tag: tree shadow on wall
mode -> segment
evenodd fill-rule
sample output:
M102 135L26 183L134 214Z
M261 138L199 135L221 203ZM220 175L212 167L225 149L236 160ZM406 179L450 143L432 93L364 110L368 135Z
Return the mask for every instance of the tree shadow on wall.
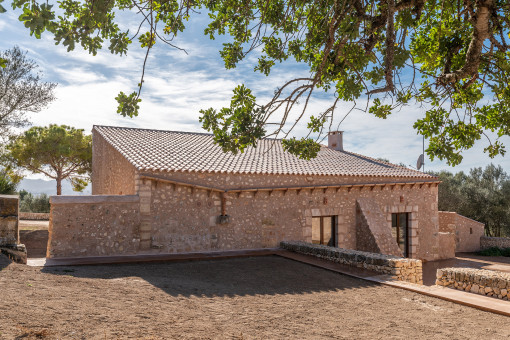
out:
M58 275L71 275L75 277L98 279L144 280L172 296L202 296L206 297L225 296L300 294L364 288L377 286L377 284L358 279L276 256L262 256L256 257L215 260L126 264L55 267L43 267L42 272Z

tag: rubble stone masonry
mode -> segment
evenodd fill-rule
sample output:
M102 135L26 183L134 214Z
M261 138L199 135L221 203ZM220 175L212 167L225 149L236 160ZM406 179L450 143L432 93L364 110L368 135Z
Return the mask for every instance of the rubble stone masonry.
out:
M504 249L505 248L510 248L510 238L500 237L489 237L483 236L480 241L481 243L481 249L485 249L493 247L496 247Z
M17 195L0 195L0 246L15 245L19 243L18 218L19 203L19 199Z
M135 167L130 163L118 152L98 134L94 132L93 137L93 151L92 174L91 178L92 182L92 195L130 195L135 194Z
M255 192L225 193L226 205L225 209L230 218L227 224L218 224L217 219L221 212L221 193L200 189L196 189L155 180L146 179L145 184L137 186L143 189L146 198L149 194L146 183L150 183L150 206L146 203L142 208L150 218L152 247L163 253L277 247L280 241L290 240L311 242L312 217L338 215L337 235L338 246L347 249L357 249L356 223L356 200L365 198L372 200L386 219L386 228L391 228L391 213L409 212L411 216L411 257L430 260L439 259L438 238L437 187L433 185L408 185L377 187L342 188L262 191ZM280 176L276 183L271 175L257 175L201 174L199 184L216 187L239 188L278 186L295 186L328 182L321 176L317 176L308 181L302 176ZM190 173L190 178L186 182L195 184L198 174ZM346 184L360 180L355 177L342 179ZM179 173L178 179L184 181L186 177ZM329 183L335 183L335 178L328 178ZM212 177L217 180L209 182ZM175 180L173 176L168 177Z
M443 268L437 270L436 277L436 285L465 291L477 294L484 295L506 300L510 299L510 274L505 272L466 268Z
M50 218L47 257L74 257L134 254L138 253L140 240L139 231L140 226L139 197L136 195L124 196L52 196Z
M439 211L439 231L442 233L451 233L454 235L455 243L455 252L475 252L480 250L480 240L484 233L484 224L453 212Z
M423 279L422 262L419 260L404 258L396 256L376 254L369 252L358 251L311 244L300 242L281 242L281 247L287 250L313 256L331 261L340 263L355 267L362 268L389 275L396 280L420 284L423 284Z

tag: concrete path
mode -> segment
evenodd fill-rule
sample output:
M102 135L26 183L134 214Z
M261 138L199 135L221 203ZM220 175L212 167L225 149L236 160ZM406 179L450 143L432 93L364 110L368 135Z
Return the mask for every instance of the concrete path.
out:
M507 316L510 316L510 301L506 301L494 298L467 292L439 286L428 286L416 284L393 280L387 275L379 275L381 274L369 275L371 272L358 268L347 267L350 269L344 269L348 266L306 255L283 251L276 254L286 258L309 264L318 267L359 278L365 280L375 282L429 296L438 298L470 307Z
M28 259L27 264L30 266L41 266L45 267L58 266L89 265L102 265L128 263L151 262L161 262L201 260L230 258L241 257L262 256L275 255L281 250L277 248L270 248L266 249L242 250L191 253L167 254L142 254L132 255L110 256L77 257L59 258L36 258Z

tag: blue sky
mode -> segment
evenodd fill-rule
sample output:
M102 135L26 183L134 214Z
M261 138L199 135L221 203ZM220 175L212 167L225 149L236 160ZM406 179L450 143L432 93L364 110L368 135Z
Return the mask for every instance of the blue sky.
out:
M199 110L211 107L218 108L227 105L236 85L243 83L252 89L260 102L272 95L274 90L285 81L300 76L307 75L306 68L291 61L276 68L269 77L253 72L255 56L250 56L234 70L225 70L218 52L224 39L210 40L202 34L207 18L202 14L190 22L187 29L174 43L187 50L189 55L162 44L154 48L148 61L142 99L140 116L132 119L119 116L116 112L115 96L121 91L131 93L139 81L145 51L133 44L127 56L120 57L109 53L107 49L93 56L79 48L69 53L63 46L54 44L52 36L46 33L40 40L30 36L29 32L17 19L19 13L12 11L8 2L3 2L8 12L0 15L0 51L17 45L28 52L28 56L36 61L44 73L44 80L59 83L56 92L57 100L46 109L30 117L34 125L65 124L91 131L92 125L108 125L203 132L198 120ZM386 121L359 111L352 112L338 128L344 131L344 143L346 150L370 156L387 158L393 162L414 165L422 149L422 139L411 126L424 114L424 109L411 106L393 114ZM454 168L448 166L443 162L426 160L426 169L455 171L468 170L473 167L484 167L491 162L510 170L510 156L491 159L482 151L488 142L480 140L474 148L465 153L462 164ZM310 113L323 111L330 103L327 95L321 95L312 101ZM334 128L353 103L341 103L335 116ZM302 121L293 133L298 137L306 135L306 121ZM122 23L127 26L136 23L127 17ZM510 136L502 140L510 149Z

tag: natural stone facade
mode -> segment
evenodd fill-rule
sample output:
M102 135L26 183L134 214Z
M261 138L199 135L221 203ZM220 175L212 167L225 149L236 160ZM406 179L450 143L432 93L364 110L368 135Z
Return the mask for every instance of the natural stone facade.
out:
M415 257L432 260L438 258L437 221L437 185L424 185L420 188L412 185L388 186L375 189L371 187L361 187L353 189L321 189L260 191L233 193L225 192L225 213L230 216L230 222L226 224L217 224L217 219L221 212L221 193L177 185L162 181L145 179L146 183L140 186L140 191L147 200L144 210L150 219L152 234L151 238L160 252L168 252L275 247L283 240L299 240L311 242L312 217L337 215L337 234L338 246L349 249L357 249L356 224L356 201L365 198L374 201L383 216L391 222L391 213L398 212L415 211L411 217L412 243ZM241 176L223 176L233 178L242 188L258 187L258 183L254 181L239 183ZM282 179L282 184L293 185L301 184L294 179ZM426 247L420 248L416 238L420 233ZM420 225L419 206L423 212ZM149 186L150 182L150 207L148 204Z
M19 205L19 197L16 195L0 195L0 246L15 245L19 243L18 217Z
M93 184L92 187L92 195L130 195L135 194L134 180L136 172L134 166L127 161L111 144L107 143L101 135L97 134L93 134L93 142L92 146L93 150L92 171L91 179ZM110 175L105 176L106 173Z
M450 233L454 235L455 247L455 252L475 252L480 250L480 240L484 233L484 224L453 212L439 211L439 231L442 233Z
M139 197L135 195L129 196L52 196L50 200L51 206L47 257L68 257L134 254L140 252L140 226Z
M496 247L504 249L505 248L510 248L510 238L500 237L490 237L483 236L480 240L482 250L487 248Z
M498 271L485 270L466 268L443 268L437 270L436 278L436 285L452 288L482 295L490 296L506 300L510 299L510 274Z
M27 262L27 254L26 249L23 244L19 244L19 197L16 195L0 195L0 254L4 254L14 261L26 264Z
M422 262L419 260L404 258L396 256L386 255L369 252L358 251L332 247L321 245L314 245L302 242L281 242L281 247L287 250L313 256L331 261L340 263L355 267L367 269L384 274L390 275L392 279L414 283L423 284Z
M383 213L375 201L370 198L361 198L356 201L357 205L357 215L356 231L357 249L364 251L397 256L403 256L403 252L398 246L391 233L391 224L388 229L387 220Z

